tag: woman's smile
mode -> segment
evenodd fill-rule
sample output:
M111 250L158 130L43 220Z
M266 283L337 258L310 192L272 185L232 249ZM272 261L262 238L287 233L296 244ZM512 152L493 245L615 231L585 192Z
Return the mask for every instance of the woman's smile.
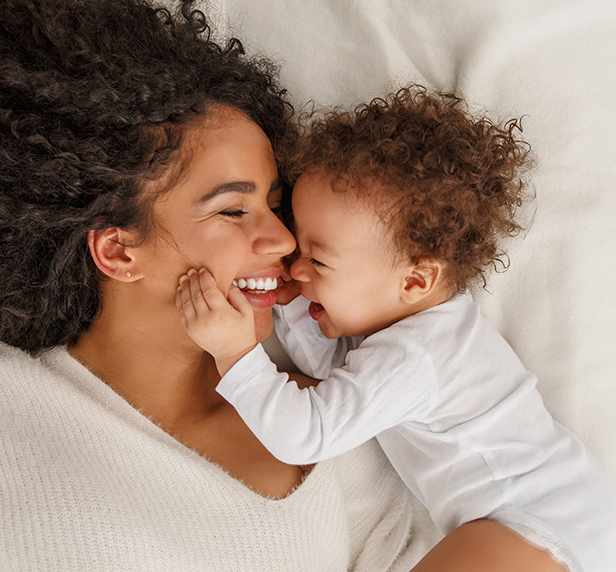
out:
M245 279L241 277L238 281L234 280L233 283L236 286L241 290L246 291L246 290L257 291L256 293L260 293L262 291L267 291L274 290L278 287L277 279L266 278L265 280L261 278L258 279L250 278Z
M282 270L278 269L275 273L270 272L261 274L234 279L232 283L239 288L252 306L258 308L271 308L277 301L277 288L282 285L282 280L278 280Z

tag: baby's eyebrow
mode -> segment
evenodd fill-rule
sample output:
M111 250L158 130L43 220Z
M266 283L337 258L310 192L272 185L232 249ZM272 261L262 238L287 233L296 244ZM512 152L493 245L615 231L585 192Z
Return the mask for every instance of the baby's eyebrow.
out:
M331 247L323 243L318 240L310 240L309 243L311 249L319 251L328 256L335 257L339 254Z

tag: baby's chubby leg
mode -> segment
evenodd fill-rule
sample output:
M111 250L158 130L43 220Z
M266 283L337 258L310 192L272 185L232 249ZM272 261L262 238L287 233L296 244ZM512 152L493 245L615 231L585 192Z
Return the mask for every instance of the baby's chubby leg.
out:
M242 357L255 347L257 343L252 306L236 285L231 285L227 298L218 287L210 272L203 267L200 271L192 269L180 277L179 285L176 291L175 301L183 324L192 340L215 358L217 369L222 376Z
M463 525L449 534L438 544L413 568L411 572L566 572L565 567L553 560L548 553L532 545L505 526L489 520L477 520Z

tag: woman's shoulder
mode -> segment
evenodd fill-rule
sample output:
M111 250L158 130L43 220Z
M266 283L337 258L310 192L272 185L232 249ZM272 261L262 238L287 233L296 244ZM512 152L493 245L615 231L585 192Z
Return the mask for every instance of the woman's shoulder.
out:
M36 363L37 359L20 349L0 341L0 372L4 373L8 368L15 367L20 363L25 365L29 364Z
M18 398L21 393L28 392L28 388L39 383L41 379L46 377L46 367L42 362L40 357L34 357L27 353L17 348L0 341L0 395L6 398L1 400L1 407L10 403L10 398Z

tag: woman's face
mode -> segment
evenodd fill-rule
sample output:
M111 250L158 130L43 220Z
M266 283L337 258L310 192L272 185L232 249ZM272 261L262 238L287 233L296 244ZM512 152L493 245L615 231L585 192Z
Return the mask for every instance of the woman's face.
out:
M156 227L151 237L134 251L139 257L140 282L177 314L174 299L179 277L191 268L207 268L213 275L221 291L226 294L233 280L266 278L277 279L283 270L281 259L295 249L295 241L274 212L280 205L281 191L271 144L264 132L244 114L232 108L223 107L212 111L204 125L195 127L186 142L187 152L184 169L177 184L153 204ZM260 341L269 335L272 325L271 308L276 301L276 291L257 289L244 291L254 310L257 336Z

